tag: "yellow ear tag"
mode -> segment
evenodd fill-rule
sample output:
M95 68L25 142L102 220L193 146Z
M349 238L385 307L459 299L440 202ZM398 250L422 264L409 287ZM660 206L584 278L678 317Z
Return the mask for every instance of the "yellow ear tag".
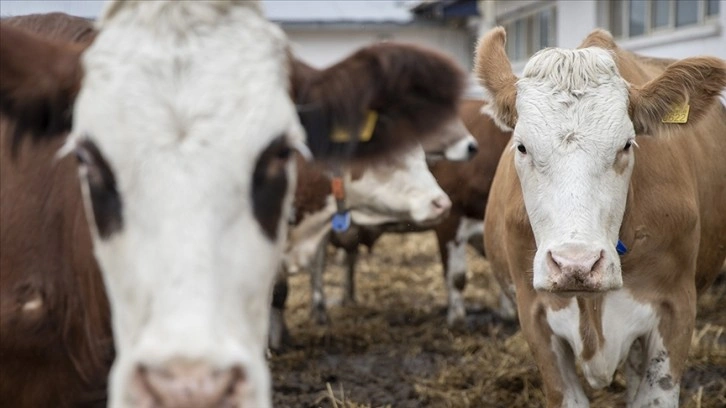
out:
M359 136L359 141L364 142L368 142L372 137L377 122L378 116L377 111L369 110L367 114L366 120ZM351 137L350 133L346 131L339 128L336 128L331 135L331 139L333 142L340 143L351 142Z
M363 142L367 142L371 139L378 119L378 115L376 111L370 110L367 115L366 122L362 130L359 141Z
M342 143L349 142L350 140L350 133L339 128L336 128L331 135L331 140L334 142L338 143Z
M672 111L665 115L662 120L662 123L667 123L682 124L687 123L690 107L688 104L683 104L683 105L675 107Z

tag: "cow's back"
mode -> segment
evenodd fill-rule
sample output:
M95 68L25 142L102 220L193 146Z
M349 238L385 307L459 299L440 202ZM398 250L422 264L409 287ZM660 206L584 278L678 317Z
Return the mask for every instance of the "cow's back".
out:
M85 219L74 157L54 158L64 139L57 138L52 142L22 143L14 154L11 148L13 125L4 116L0 118L0 280L0 405L16 407L69 406L103 406L105 402L105 384L113 353L108 307L101 276L93 257L89 229ZM59 16L58 26L31 17L8 19L12 23L55 38L73 40L82 39L93 33L91 23L83 19Z

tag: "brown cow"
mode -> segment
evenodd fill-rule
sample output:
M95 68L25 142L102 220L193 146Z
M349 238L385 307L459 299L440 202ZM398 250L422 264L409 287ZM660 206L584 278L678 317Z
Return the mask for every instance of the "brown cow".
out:
M577 365L593 389L609 385L618 366L625 366L628 407L678 407L681 380L694 326L697 296L716 278L726 256L726 109L717 99L726 86L726 62L718 58L702 57L673 61L642 57L617 47L609 33L599 30L590 34L578 50L550 48L539 52L528 61L521 78L515 77L505 54L505 31L498 27L484 36L478 46L475 71L493 99L490 112L500 125L513 129L512 148L504 151L493 182L485 218L485 247L492 266L505 288L514 283L520 323L543 378L548 407L587 407L589 402L577 375Z
M290 149L301 147L306 130L310 150L321 160L384 161L430 137L454 117L464 81L462 71L447 58L420 48L391 44L366 47L344 61L315 75L292 101L289 80L295 77L283 32L264 18L258 3L221 1L211 2L110 2L98 24L101 28L91 44L69 31L55 30L74 18L47 15L0 22L0 107L3 113L2 141L1 300L2 404L16 407L102 405L102 385L112 357L109 326L112 322L116 355L109 379L109 404L113 407L146 406L270 406L269 374L264 357L272 282L282 249L295 179ZM356 139L372 111L377 116L364 141ZM61 146L78 160L53 154ZM101 280L110 299L111 322ZM32 135L42 143L30 144L25 138ZM297 114L293 101L305 105Z
M2 117L0 144L0 221L0 283L0 405L11 407L36 407L105 406L105 385L113 354L109 311L98 266L92 255L90 231L83 210L75 161L71 157L55 161L55 156L64 141L60 138L49 143L32 146L24 144L19 147L16 160L11 160L8 154L12 140L6 137L11 123L6 117ZM2 19L2 23L25 28L44 36L85 46L94 38L95 31L90 20L59 14L47 14Z

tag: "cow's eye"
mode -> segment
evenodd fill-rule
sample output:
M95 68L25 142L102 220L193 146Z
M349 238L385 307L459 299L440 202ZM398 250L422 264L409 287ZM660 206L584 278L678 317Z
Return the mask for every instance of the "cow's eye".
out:
M631 147L633 143L633 141L632 140L628 140L625 145L623 149L624 151L628 151Z
M120 195L117 189L114 173L96 145L91 141L87 139L80 142L74 152L80 166L80 171L84 188L87 192L87 198L90 202L93 213L93 220L101 238L106 238L122 228L122 204Z
M281 160L285 160L289 159L292 153L292 148L286 144L278 148L276 155L277 159Z
M275 239L283 210L283 200L286 194L288 185L286 167L292 155L292 149L285 137L281 136L271 142L259 156L252 177L252 199L254 216L265 233L270 239Z
M524 145L520 143L516 145L516 147L519 152L526 155L527 151Z

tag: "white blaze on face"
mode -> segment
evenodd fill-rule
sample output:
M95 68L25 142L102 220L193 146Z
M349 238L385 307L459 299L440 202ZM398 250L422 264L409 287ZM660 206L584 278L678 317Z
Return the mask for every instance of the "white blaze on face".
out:
M294 165L285 154L287 143L303 138L296 113L287 91L288 81L284 34L247 3L224 2L138 3L117 5L102 24L101 32L84 57L85 76L74 112L73 143L82 144L84 140L97 147L112 172L121 206L121 226L108 235L93 227L95 253L102 270L112 308L117 357L110 382L110 407L140 406L151 401L163 405L203 406L234 402L232 406L265 407L270 405L269 375L264 358L272 281L280 258L295 182ZM89 219L95 222L93 204L97 205L90 176L83 182ZM255 207L255 198L264 200L266 208Z
M534 287L541 290L564 291L600 291L622 286L620 263L615 248L624 212L629 182L634 161L631 145L635 134L628 112L628 86L620 76L610 53L597 47L577 50L547 49L535 55L525 67L524 75L517 83L517 109L519 116L514 132L512 149L525 203L537 245L537 251L534 262Z
M411 222L418 225L435 223L447 215L452 202L438 184L428 168L423 150L421 147L402 154L397 162L370 167L365 169L360 178L353 180L349 172L345 177L346 204L351 210L352 221L359 225L378 225L389 222Z

